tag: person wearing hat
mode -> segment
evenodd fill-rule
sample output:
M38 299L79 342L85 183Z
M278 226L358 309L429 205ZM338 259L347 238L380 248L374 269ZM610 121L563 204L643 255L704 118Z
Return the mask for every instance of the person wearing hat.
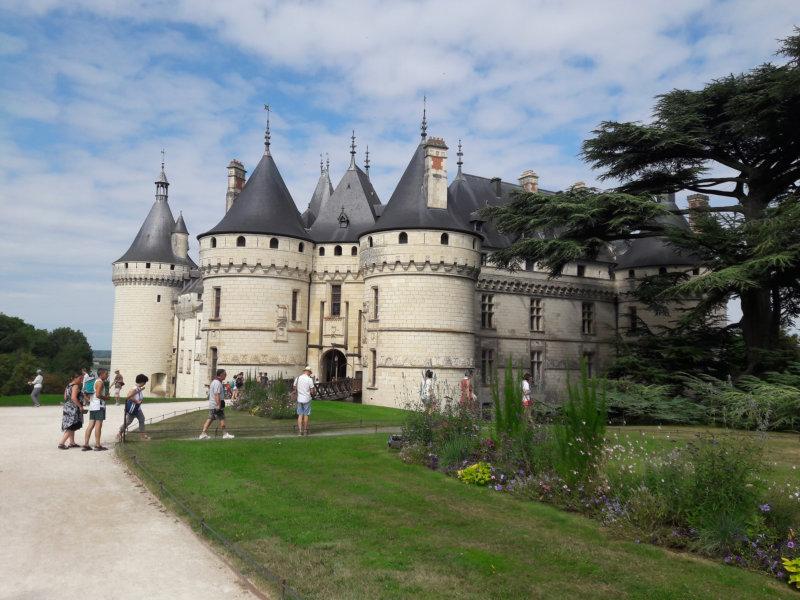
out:
M43 383L42 369L36 369L36 375L33 380L28 382L28 384L33 386L32 390L31 395L32 402L34 407L40 407L40 396L42 391Z
M304 369L303 373L298 377L296 384L298 425L298 436L308 435L308 423L311 410L311 404L312 396L315 392L314 381L311 376L312 371L311 367L307 365Z
M124 381L123 377L117 368L113 381L114 393L115 401L115 405L118 405L120 397L121 391L124 385Z

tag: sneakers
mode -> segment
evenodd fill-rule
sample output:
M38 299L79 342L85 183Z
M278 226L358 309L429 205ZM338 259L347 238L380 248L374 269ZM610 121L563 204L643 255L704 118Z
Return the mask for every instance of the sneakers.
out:
M222 436L223 439L233 439L235 436L227 432L225 432Z
M207 433L203 432L199 435L198 439L200 440L209 439L210 436Z

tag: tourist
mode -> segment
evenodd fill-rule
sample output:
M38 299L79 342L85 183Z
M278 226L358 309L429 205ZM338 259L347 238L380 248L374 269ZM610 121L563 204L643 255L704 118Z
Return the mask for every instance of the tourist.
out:
M472 370L469 369L464 372L464 375L460 383L460 396L459 403L470 410L475 410L476 398L473 391L472 376Z
M33 380L28 382L28 384L33 386L32 390L31 395L32 402L34 407L40 407L40 396L42 391L43 383L43 378L41 369L36 369L36 375Z
M80 446L74 440L75 433L83 426L83 414L87 412L82 405L82 374L74 374L64 391L64 399L62 415L62 424L61 428L63 432L62 438L58 446L59 449L67 449Z
M109 449L101 445L102 426L106 416L106 403L109 399L109 395L106 383L109 374L107 369L101 367L97 372L97 377L94 381L94 391L89 401L89 424L84 435L84 444L81 451L88 451L93 449L89 445L90 436L94 430L95 436L95 444L93 448L96 451L104 451Z
M96 381L97 379L95 374L90 370L83 369L82 388L84 405L90 402L91 399L94 395Z
M141 406L144 399L144 395L143 390L149 378L143 374L138 374L135 379L135 386L127 395L125 405L125 410L124 421L117 436L118 441L121 441L127 429L135 418L138 420L138 430L140 439L151 439L145 433L145 421Z
M522 402L526 419L530 419L533 403L531 393L531 377L530 373L526 373L523 375L522 386Z
M220 421L220 426L223 431L222 439L231 439L235 437L224 429L226 426L224 408L225 408L225 393L223 383L226 377L226 371L223 369L218 369L215 376L212 380L209 389L209 416L206 420L199 438L201 440L210 438L207 431L211 423L216 420Z
M115 405L118 405L122 388L123 388L124 384L123 376L121 375L119 370L115 370L115 376L113 382L114 393L115 401Z
M435 400L434 385L433 377L434 375L432 370L429 369L424 372L424 377L420 391L420 396L422 403L425 408L426 412L431 411Z
M238 373L234 379L233 396L233 400L236 401L239 399L242 390L244 386L244 376L243 372Z
M312 370L310 366L306 366L302 374L297 377L295 385L297 404L297 418L298 436L308 435L308 429L309 418L311 411L311 404L312 396L315 392L314 381L311 376Z

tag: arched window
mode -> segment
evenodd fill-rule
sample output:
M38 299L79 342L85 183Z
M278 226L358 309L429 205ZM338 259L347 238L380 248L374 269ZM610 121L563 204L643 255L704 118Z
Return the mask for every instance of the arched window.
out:
M476 241L473 237L472 244L472 249L475 249L476 247Z
M357 246L352 246L351 249L351 255L353 256L357 256L358 250Z
M667 273L667 268L662 266L663 267L659 267L659 274L662 275Z
M211 248L216 248L217 246L217 241L215 237L212 237L210 241Z
M325 256L325 250L324 246L320 246L319 251L319 256Z
M299 252L302 253L304 252L304 243L302 242L300 242L298 248Z
M337 256L341 256L342 254L342 248L340 245L336 245L334 249L334 255Z
M449 235L446 233L442 233L440 239L440 243L443 245L449 245Z
M368 238L368 243L369 247L373 247L373 239L370 235Z
M236 246L239 247L245 247L246 243L245 237L243 236L239 236L236 241Z
M406 232L401 232L399 235L399 240L398 240L400 244L407 244L408 242L408 236Z
M279 242L278 238L271 238L270 240L269 247L272 249L277 249L279 246Z

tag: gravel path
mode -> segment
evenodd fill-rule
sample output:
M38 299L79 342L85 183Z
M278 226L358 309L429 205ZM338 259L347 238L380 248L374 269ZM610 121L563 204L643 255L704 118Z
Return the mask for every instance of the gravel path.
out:
M256 599L241 579L200 539L127 474L113 452L82 452L78 449L59 450L61 407L0 407L0 599L43 600L52 598L141 599ZM104 445L110 446L122 419L122 406L111 406L103 433ZM145 414L154 416L177 409L203 406L205 402L172 404L146 404ZM82 429L75 438L83 441Z

